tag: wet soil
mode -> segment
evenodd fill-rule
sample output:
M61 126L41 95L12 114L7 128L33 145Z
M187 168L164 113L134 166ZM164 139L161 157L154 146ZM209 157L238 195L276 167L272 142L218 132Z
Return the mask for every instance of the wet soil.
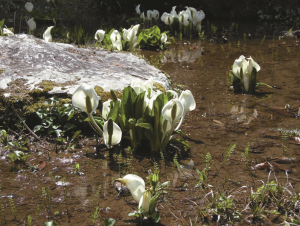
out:
M28 225L28 215L32 216L32 225L41 225L45 222L53 220L59 225L104 225L105 218L113 218L117 220L116 225L136 225L140 223L127 214L139 208L131 196L120 197L114 187L114 180L128 173L135 173L145 179L149 170L154 171L154 161L159 162L161 182L170 180L170 187L166 196L158 202L157 209L161 215L160 225L189 225L190 220L198 216L197 225L206 220L213 223L217 220L200 212L208 205L206 198L210 189L194 188L199 180L195 169L202 171L207 164L205 156L210 153L212 160L208 174L208 183L213 186L212 191L221 190L233 195L241 212L241 225L251 221L251 213L248 207L251 188L255 190L264 183L274 180L284 184L288 180L299 193L300 125L299 121L300 111L300 74L300 53L297 39L278 40L276 36L276 40L266 39L260 47L262 39L238 40L223 44L206 41L179 41L164 52L157 52L138 51L137 53L170 75L174 89L191 89L197 104L196 110L188 113L181 128L186 134L192 148L189 152L179 151L178 158L182 171L178 171L173 161L174 147L166 157L165 166L157 154L150 155L130 154L130 150L117 147L110 152L101 144L97 145L94 137L81 139L74 149L66 149L64 145L58 145L44 141L34 142L28 147L31 154L26 166L14 163L7 157L8 151L1 146L0 175L2 211L0 217L1 225ZM257 75L258 81L269 84L275 88L259 87L254 95L236 94L229 87L230 83L228 75L231 65L241 55L250 56L262 67ZM269 224L282 223L283 219L270 215L259 224ZM250 149L247 161L243 161L242 154L248 145ZM95 216L95 223L92 222L91 217L99 205L99 216ZM233 144L237 144L230 155L225 155ZM274 169L269 175L269 167L264 167L270 163ZM80 165L79 172L74 171L76 162ZM293 135L289 135L292 130L297 130ZM101 185L99 197L96 193ZM27 165L36 166L29 170ZM284 131L285 137L277 130Z

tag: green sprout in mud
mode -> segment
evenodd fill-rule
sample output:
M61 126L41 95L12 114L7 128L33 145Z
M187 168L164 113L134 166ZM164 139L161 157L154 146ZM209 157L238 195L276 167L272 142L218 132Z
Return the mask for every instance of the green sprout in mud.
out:
M27 154L21 151L13 151L13 153L7 155L13 162L17 164L21 164L25 165L28 160L28 159L30 156L30 155L28 152Z

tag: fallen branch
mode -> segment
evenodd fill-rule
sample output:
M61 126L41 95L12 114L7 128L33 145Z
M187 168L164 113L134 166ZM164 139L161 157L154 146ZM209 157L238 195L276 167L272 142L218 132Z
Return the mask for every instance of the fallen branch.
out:
M21 121L26 128L36 139L40 140L40 138L29 128L19 115L15 109L13 103L12 104L12 108L14 112Z

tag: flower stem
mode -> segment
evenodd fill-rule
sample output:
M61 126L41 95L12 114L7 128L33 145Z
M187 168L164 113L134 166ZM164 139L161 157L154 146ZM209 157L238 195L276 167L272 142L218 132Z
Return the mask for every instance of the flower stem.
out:
M97 124L94 119L92 115L92 113L88 113L88 116L91 122L94 127L101 135L102 136L103 136L103 132L99 126Z

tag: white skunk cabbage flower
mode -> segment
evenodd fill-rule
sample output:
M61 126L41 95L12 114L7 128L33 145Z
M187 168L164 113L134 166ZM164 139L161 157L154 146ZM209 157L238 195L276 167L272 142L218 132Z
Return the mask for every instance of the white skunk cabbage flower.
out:
M150 191L146 190L147 191L144 191L142 196L139 202L139 205L138 209L143 209L141 210L145 213L148 213L149 211L150 203L151 195Z
M174 19L174 17L178 18L178 15L175 9L176 9L177 6L173 6L171 12L170 13L173 17Z
M97 106L98 108L99 99L100 99L97 95L94 89L89 85L85 84L81 84L75 91L72 97L72 102L73 106L74 106L81 109L83 111L87 112L88 114L96 111ZM87 96L91 103L87 104L87 101L88 103Z
M111 33L110 38L114 48L118 49L120 52L122 49L122 45L120 32L119 34L118 30L115 30Z
M165 93L171 93L173 95L173 99L178 99L178 93L176 91L172 90L169 90Z
M108 100L103 103L102 110L102 118L106 120L107 120L108 114L109 114L111 109L110 108L110 104L112 100L108 99L110 100Z
M178 16L179 22L185 26L186 28L189 24L189 14L185 11L181 11Z
M184 108L182 116L180 122L175 130L179 129L182 123L187 112L190 111L194 110L196 107L196 103L194 98L190 90L186 90L182 92L179 98L179 100L182 104Z
M246 58L242 55L237 59L236 59L232 67L232 71L235 76L240 79L241 79L241 82L244 83L244 87L246 92L248 92L250 83L250 76L252 72L253 68L256 68L257 73L260 69L260 66L250 57L251 58L247 58L248 60L247 62ZM241 77L240 71L241 71L242 68L243 77Z
M193 19L193 21L197 24L202 22L202 21L205 17L205 13L201 10L199 11L197 11Z
M156 20L158 20L160 15L159 16L159 11L157 10L153 10L153 18Z
M3 32L4 36L14 36L14 33L10 30L6 28L3 28Z
M99 43L100 42L104 39L105 35L105 31L100 29L101 30L97 30L95 34L95 41L96 39Z
M140 5L141 4L137 5L135 9L137 14L141 15L139 14L141 14L140 9Z
M140 15L140 17L143 21L144 23L145 19L145 15L143 11Z
M161 37L161 42L162 44L166 42L167 40L167 36L164 32Z
M51 29L55 26L50 26L50 28L49 26L43 34L43 39L47 42L52 42Z
M153 17L153 11L151 10L147 10L147 19L151 21Z
M171 25L173 22L173 15L170 14L165 12L166 13L163 13L162 17L161 15L161 20L167 25Z
M115 145L119 144L122 138L122 131L120 127L110 118L109 120L104 123L103 128L103 135L104 141L106 145L109 149L113 147L113 145Z
M31 2L27 2L25 5L25 7L28 12L32 12L34 6L33 5Z
M129 189L131 194L136 202L139 203L145 191L145 184L144 180L140 177L136 175L132 174L128 174L123 177L124 178L115 179L123 184Z
M197 10L196 9L192 7L186 7L188 6L184 7L187 8L186 11L189 15L189 20L192 21L193 21L194 18L197 12Z
M181 102L177 99L173 99L166 103L162 110L162 114L164 118L170 122L172 126L173 127L176 122L182 117L184 110L184 108Z
M32 33L36 28L36 24L33 17L32 19L31 17L31 19L27 21L27 23L29 27L29 32L31 35L31 31Z
M140 26L139 24L138 24L134 26L128 29L129 30L123 29L123 38L125 42L128 41L130 42L130 49L135 48L138 44L138 40L137 33Z

